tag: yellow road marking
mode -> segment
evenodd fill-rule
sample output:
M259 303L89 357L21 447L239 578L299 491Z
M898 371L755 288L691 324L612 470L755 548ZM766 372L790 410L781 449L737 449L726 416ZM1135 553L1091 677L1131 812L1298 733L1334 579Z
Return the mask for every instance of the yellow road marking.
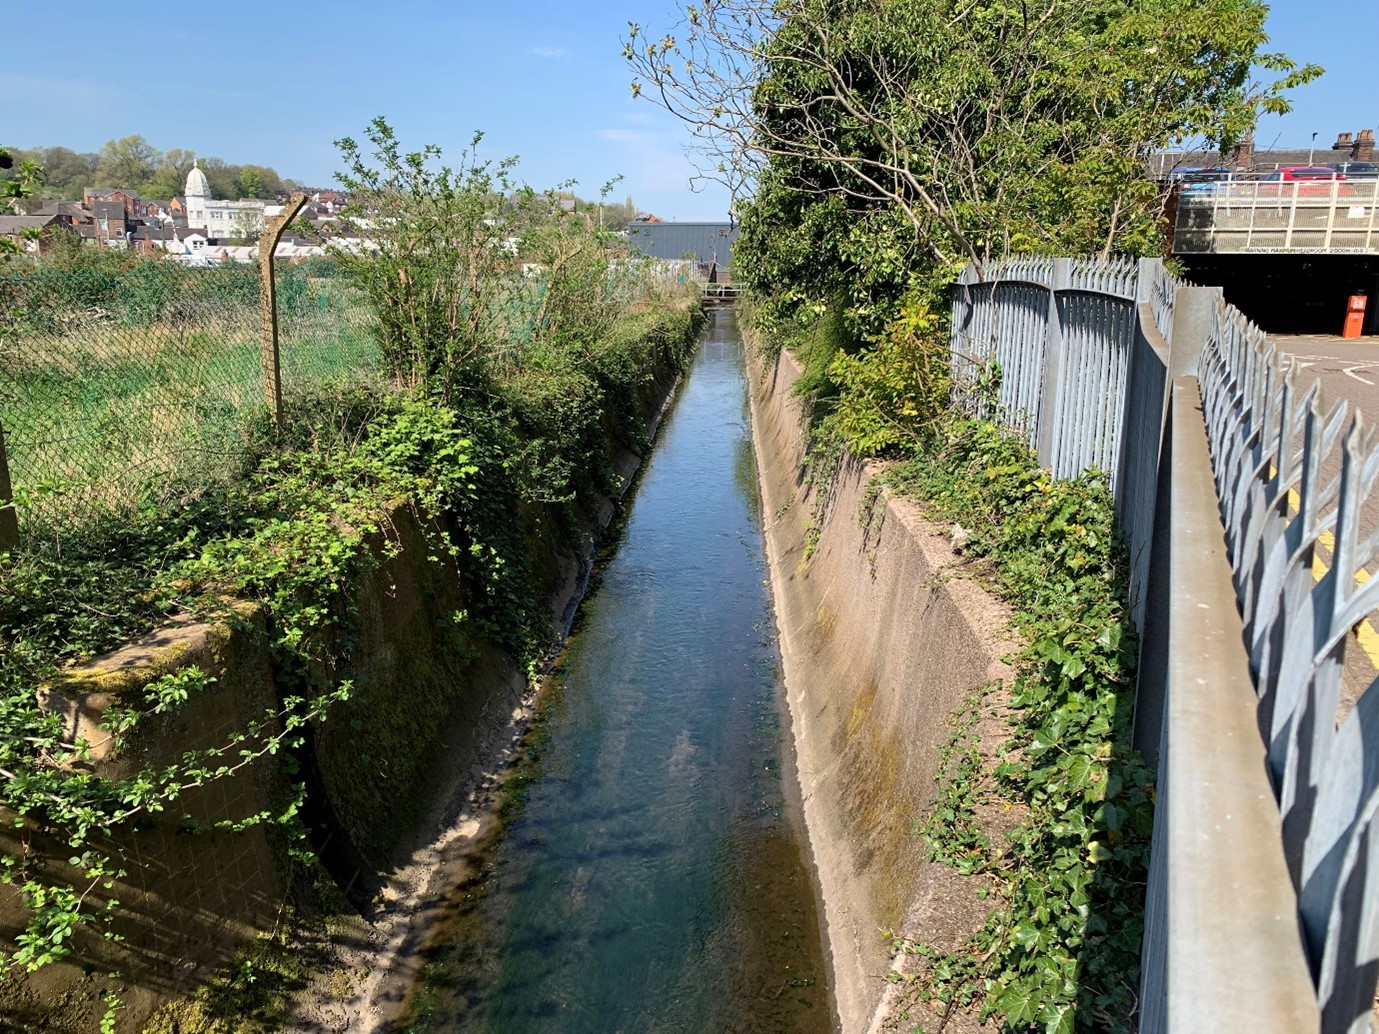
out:
M1359 645L1369 658L1373 667L1379 671L1379 635L1369 619L1364 619L1353 630ZM1313 580L1320 580L1330 569L1314 552L1312 563ZM1323 531L1318 536L1317 542L1334 555L1335 551L1335 541L1333 533L1329 531ZM1300 511L1300 499L1295 490L1288 489L1288 498L1290 507L1295 513ZM1355 573L1355 584L1363 584L1372 578L1369 572L1362 568Z

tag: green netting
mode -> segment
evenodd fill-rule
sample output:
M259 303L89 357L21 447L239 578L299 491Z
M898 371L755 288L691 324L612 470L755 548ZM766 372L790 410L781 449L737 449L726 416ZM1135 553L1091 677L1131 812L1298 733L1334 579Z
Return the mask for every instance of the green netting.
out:
M226 264L203 269L166 262L147 262L121 273L39 270L0 275L0 415L22 540L73 534L84 523L152 506L163 506L235 474L268 411L262 358L259 272L255 266ZM276 272L284 394L377 377L379 357L364 300L341 280L288 266Z

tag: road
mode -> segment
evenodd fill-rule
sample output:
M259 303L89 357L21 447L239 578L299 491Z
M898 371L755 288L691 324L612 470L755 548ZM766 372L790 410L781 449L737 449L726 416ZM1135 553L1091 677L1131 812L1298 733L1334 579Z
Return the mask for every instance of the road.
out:
M1269 341L1282 353L1295 359L1307 374L1314 375L1320 380L1324 402L1332 403L1342 401L1361 413L1370 428L1379 428L1379 337L1352 339L1315 335L1271 335ZM1371 615L1370 620L1362 624L1347 648L1342 688L1341 713L1345 713L1379 672L1379 616ZM1378 490L1364 503L1360 536L1379 526L1379 494ZM1340 451L1338 447L1324 462L1322 472L1324 481L1339 473ZM1314 574L1320 575L1326 567L1314 564ZM1379 566L1371 564L1367 570L1379 574Z

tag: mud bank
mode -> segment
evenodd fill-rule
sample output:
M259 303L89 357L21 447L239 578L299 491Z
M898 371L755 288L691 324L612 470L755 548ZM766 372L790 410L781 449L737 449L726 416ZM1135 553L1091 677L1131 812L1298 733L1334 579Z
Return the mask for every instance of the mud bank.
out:
M959 883L924 859L922 838L914 831L934 802L940 750L949 735L947 720L978 687L1009 675L1000 658L1013 648L1007 636L1008 610L972 581L952 576L961 560L952 551L949 529L926 522L910 501L866 493L874 467L848 460L832 485L823 518L814 529L815 497L803 484L805 413L791 390L801 371L788 352L772 363L757 353L749 361L753 431L766 523L766 544L805 819L821 890L837 1005L844 1034L883 1029L889 1009L887 973L893 968L888 932L934 941L948 940L979 924L986 909ZM859 509L865 504L871 519L859 521Z

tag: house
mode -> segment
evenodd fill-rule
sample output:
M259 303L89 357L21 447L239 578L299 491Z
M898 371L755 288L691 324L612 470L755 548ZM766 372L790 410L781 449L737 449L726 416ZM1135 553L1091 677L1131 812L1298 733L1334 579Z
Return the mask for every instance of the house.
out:
M1373 129L1364 129L1355 134L1341 132L1331 146L1255 150L1253 133L1248 133L1228 152L1212 150L1161 151L1150 155L1149 174L1156 179L1168 179L1176 169L1198 169L1222 166L1241 171L1271 171L1282 166L1318 165L1351 161L1369 162L1374 160L1375 139Z
M69 226L60 222L55 213L45 215L0 215L0 238L16 243L27 253L42 253L50 247L55 234L72 231Z
M37 211L31 214L54 216L57 222L69 227L74 227L81 224L91 223L92 219L91 212L80 203L56 200L48 200Z
M131 220L126 207L124 199L118 198L97 200L90 205L92 217L97 229L96 239L103 242L125 242L129 234Z
M140 197L136 192L127 188L88 188L83 189L83 203L87 208L94 209L95 204L99 202L117 202L125 208L127 218L132 220L140 217Z

